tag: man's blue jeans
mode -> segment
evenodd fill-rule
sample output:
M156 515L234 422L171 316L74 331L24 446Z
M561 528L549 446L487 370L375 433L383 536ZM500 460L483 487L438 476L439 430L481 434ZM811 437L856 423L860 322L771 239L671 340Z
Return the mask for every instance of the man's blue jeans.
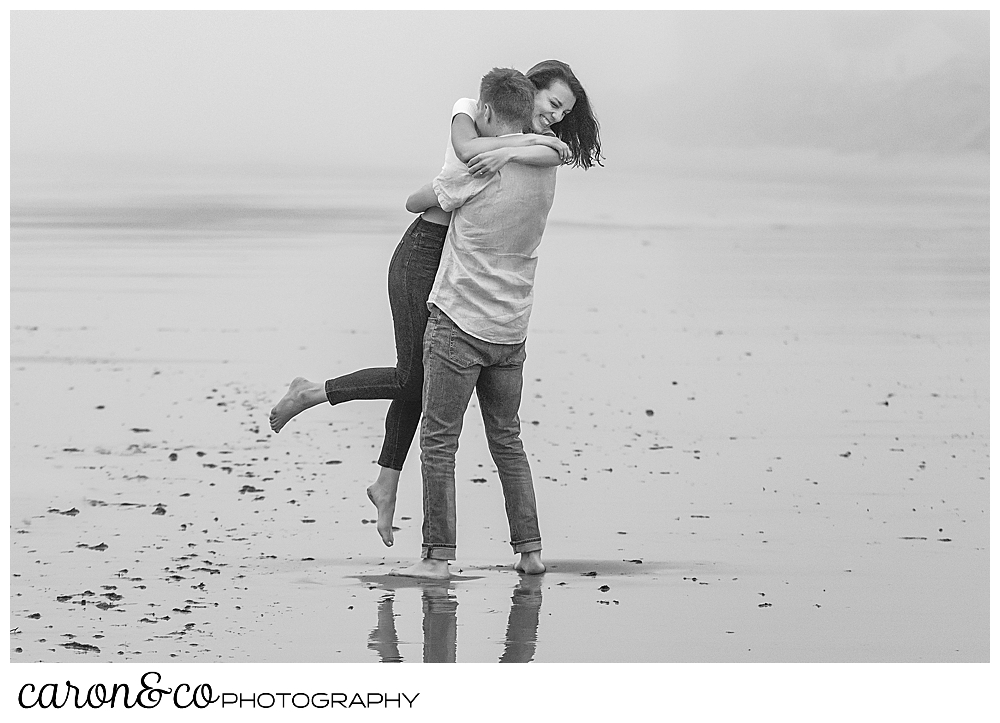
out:
M542 550L531 472L521 441L518 413L523 381L524 343L509 345L486 342L466 334L437 307L432 307L424 337L424 357L423 416L421 426L421 460L423 480L423 528L422 558L453 560L456 556L455 458L464 417L474 388L478 396L490 451L499 472L510 530L510 542L516 554Z

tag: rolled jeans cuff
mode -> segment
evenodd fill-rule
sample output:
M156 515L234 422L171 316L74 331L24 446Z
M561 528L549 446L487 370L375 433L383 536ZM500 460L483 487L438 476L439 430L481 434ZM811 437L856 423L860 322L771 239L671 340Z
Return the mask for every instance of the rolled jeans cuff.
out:
M542 549L541 538L535 538L537 539L515 542L511 542L511 545L515 554L527 553L541 551Z
M453 546L439 545L422 545L422 549L421 558L426 559L452 561L456 559L456 548Z

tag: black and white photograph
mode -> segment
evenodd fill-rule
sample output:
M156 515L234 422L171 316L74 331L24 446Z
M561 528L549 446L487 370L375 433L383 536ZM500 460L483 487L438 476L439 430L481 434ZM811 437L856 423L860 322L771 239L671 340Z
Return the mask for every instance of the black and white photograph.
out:
M72 696L67 670L109 687L155 670L163 689L236 671L204 664L260 664L253 690L213 685L217 708L445 709L437 689L456 673L386 673L369 663L533 663L543 678L460 665L455 690L510 689L498 712L541 695L539 679L577 687L622 685L635 674L655 690L675 670L717 681L776 674L802 663L990 663L990 120L990 14L988 10L517 9L17 9L10 12L10 306L9 557L10 663L12 704L24 715ZM973 686L988 666L913 666L913 687L940 673ZM866 686L888 668L833 667ZM973 698L950 699L952 720L969 719ZM351 685L312 685L332 670ZM578 699L565 710L614 712ZM915 704L914 717L949 709Z

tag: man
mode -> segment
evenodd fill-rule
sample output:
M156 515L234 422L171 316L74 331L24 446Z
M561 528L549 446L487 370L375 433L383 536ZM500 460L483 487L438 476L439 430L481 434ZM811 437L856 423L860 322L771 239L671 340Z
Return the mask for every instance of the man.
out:
M435 200L447 211L454 210L438 273L428 300L430 315L424 337L423 419L421 429L421 457L423 484L422 560L396 574L437 579L449 578L449 561L456 557L455 458L463 417L474 389L478 395L490 450L501 479L513 550L521 556L514 569L534 575L545 571L531 472L521 443L518 413L522 387L526 332L532 304L537 251L554 196L556 168L507 163L484 185L475 173L460 179L434 179ZM518 133L529 124L535 89L521 73L507 69L507 79L512 91L525 96L525 119L514 121L485 113L485 124L498 124L482 135ZM503 155L499 150L472 158L470 169L490 166L489 154ZM559 153L550 149L555 166Z

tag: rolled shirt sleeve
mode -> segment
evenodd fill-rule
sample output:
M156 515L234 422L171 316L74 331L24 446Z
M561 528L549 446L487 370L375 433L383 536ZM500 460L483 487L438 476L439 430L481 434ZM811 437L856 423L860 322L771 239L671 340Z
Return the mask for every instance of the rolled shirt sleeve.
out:
M456 170L454 173L444 169L433 181L432 187L437 197L440 207L445 211L450 212L462 206L468 201L479 193L488 185L496 179L496 174L487 179L476 179L466 170Z

